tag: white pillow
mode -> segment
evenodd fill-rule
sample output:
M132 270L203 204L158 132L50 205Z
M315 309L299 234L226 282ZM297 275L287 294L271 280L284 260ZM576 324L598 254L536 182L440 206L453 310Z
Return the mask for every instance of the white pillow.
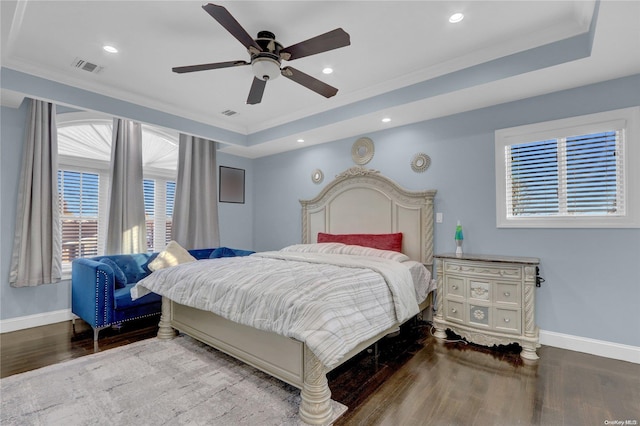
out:
M148 268L152 271L156 271L165 268L178 265L179 264L192 262L198 260L190 254L187 250L180 246L177 242L173 240L169 242L164 250L160 252L154 260L148 264Z
M388 250L383 250L355 245L344 245L337 253L350 255L369 256L377 257L392 260L399 262L404 262L410 260L410 257L405 254L399 252Z
M279 251L286 252L311 253L326 253L331 254L338 253L341 248L346 245L342 243L331 243L300 244L291 245L283 248Z

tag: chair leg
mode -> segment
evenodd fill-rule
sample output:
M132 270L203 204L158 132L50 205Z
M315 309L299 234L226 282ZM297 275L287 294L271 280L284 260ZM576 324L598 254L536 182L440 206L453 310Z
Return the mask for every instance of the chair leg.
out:
M91 327L93 328L94 336L94 342L95 344L98 340L99 333L100 331L109 327L110 327L109 324L108 326L96 327Z

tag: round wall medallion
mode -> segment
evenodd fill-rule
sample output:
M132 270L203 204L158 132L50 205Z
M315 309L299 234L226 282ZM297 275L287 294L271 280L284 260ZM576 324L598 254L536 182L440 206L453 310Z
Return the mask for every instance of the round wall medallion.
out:
M430 165L431 161L430 157L426 154L422 153L417 153L413 158L411 162L411 167L414 172L420 173L425 171Z
M322 182L324 177L323 172L319 169L315 169L312 173L311 178L313 182L317 184Z
M366 137L362 137L357 140L353 144L351 153L353 159L356 164L361 165L367 164L374 156L374 146L373 142L370 138Z

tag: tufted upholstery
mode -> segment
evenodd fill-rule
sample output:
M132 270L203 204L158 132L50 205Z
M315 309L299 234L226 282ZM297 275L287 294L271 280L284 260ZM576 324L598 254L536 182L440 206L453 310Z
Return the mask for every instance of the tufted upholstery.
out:
M154 260L158 253L139 253L137 254L101 256L89 258L82 258L74 260L72 264L72 312L85 321L94 329L94 341L97 341L99 331L114 324L147 316L160 314L161 308L161 297L153 292L135 301L131 299L130 290L137 282L151 273L147 265ZM223 252L227 255L243 256L253 253L252 251L238 250L226 248L189 250L190 254L197 259L203 259L220 257L216 254ZM106 258L111 259L124 274L126 278L126 285L121 288L116 288L115 281L115 272L111 265L100 261Z

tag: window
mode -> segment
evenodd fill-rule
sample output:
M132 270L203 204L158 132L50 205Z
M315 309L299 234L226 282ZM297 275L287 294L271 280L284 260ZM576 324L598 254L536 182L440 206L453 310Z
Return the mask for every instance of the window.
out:
M145 209L147 234L147 248L149 252L161 251L171 239L171 228L175 188L175 182L166 178L157 178L155 179L144 179L143 185L144 187Z
M500 130L496 131L496 179L497 227L640 227L640 217L638 173L638 127L640 108L636 107L579 117Z
M61 212L62 256L63 263L67 263L77 257L94 256L98 254L99 189L100 181L100 174L68 170L58 170L58 189Z
M85 114L69 113L58 116L58 130L59 160L58 185L60 200L62 233L63 271L70 272L72 260L79 257L96 256L104 253L107 223L112 119L86 118ZM177 136L150 126L142 125L143 147L143 187L147 232L147 248L149 252L162 250L170 238L177 160Z

